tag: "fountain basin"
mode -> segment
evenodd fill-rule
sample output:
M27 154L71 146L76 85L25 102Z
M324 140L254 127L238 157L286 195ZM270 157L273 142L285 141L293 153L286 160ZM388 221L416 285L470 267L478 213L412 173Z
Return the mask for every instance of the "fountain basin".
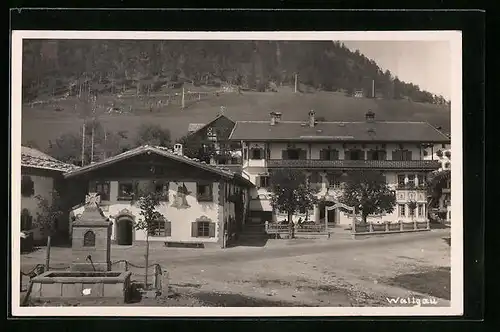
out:
M30 280L32 283L32 288L30 296L33 300L45 300L76 299L118 299L126 303L129 292L131 281L131 271L48 271Z

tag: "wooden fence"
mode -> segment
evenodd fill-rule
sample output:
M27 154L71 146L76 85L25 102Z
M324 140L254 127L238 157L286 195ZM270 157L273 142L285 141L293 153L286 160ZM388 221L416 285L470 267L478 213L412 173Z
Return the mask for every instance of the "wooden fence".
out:
M303 224L283 224L271 222L266 221L265 226L265 232L270 235L289 235L292 231L298 237L303 234L318 233L324 234L328 234L328 229L327 231L325 223L317 224L313 223ZM290 228L293 227L293 230Z
M385 233L395 233L416 231L429 230L430 226L428 219L427 221L419 221L407 222L399 221L394 223L386 222L377 224L377 223L356 224L352 234L363 234L378 233L376 234Z

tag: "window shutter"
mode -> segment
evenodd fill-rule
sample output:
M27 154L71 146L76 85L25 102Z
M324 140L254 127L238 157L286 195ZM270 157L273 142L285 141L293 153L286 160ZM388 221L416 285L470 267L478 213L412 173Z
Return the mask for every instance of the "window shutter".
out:
M394 150L392 153L392 160L397 160L397 161L401 160L401 151L399 150Z
M327 160L326 155L326 151L325 149L321 149L320 152L320 160Z
M287 160L288 158L288 151L286 150L282 150L282 159Z
M171 222L169 221L165 221L165 236L171 236Z
M198 237L197 222L192 222L191 225L192 225L191 234L192 237Z
M406 160L412 160L412 151L406 151Z
M349 152L349 150L345 150L344 155L344 159L347 160L351 160L350 150Z
M209 237L215 237L215 223L211 222L210 224L209 222Z
M338 160L339 158L339 151L337 150L332 150L331 153L330 160Z
M260 188L261 186L261 182L260 184L261 178L260 176L256 176L255 180L255 184L257 188Z
M307 159L307 151L305 150L300 150L299 153L299 158L300 160L304 160Z
M386 151L382 151L378 152L380 153L380 158L381 160L385 160L387 159L387 155Z
M370 150L368 151L367 152L367 160L373 160L374 152L375 151Z

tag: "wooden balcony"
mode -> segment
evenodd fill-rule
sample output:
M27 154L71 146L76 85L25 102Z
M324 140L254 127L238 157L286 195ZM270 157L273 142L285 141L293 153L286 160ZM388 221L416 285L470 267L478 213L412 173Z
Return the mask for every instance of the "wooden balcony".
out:
M311 169L339 169L346 170L369 169L373 169L388 170L392 169L397 170L435 170L440 168L440 162L436 160L411 160L407 161L387 160L315 160L311 159L295 160L269 159L267 162L267 168L288 168Z

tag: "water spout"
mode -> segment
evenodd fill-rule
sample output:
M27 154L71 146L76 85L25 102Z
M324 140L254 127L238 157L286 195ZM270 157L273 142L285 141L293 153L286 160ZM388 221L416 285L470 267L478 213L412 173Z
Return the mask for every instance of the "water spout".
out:
M86 260L90 261L91 264L94 271L96 271L96 269L94 265L92 260L91 255L88 255L86 258Z

